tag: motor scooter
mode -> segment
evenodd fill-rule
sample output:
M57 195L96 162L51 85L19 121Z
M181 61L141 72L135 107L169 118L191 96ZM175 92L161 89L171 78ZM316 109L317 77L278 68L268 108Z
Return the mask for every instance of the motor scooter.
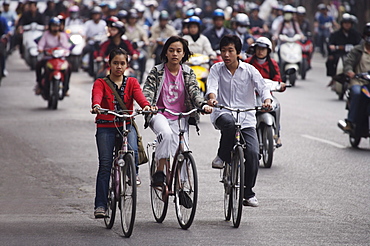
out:
M201 95L204 96L206 92L206 84L209 73L210 65L211 60L210 59L208 55L198 54L200 53L196 53L191 56L190 57L186 64L190 66L194 72L195 73L197 82L201 92Z
M36 66L39 54L37 46L36 40L43 35L44 30L44 26L34 22L31 23L23 26L23 42L24 58L27 64L31 69L32 70L34 70Z
M286 78L287 84L294 86L297 78L297 72L299 72L301 68L302 56L302 50L301 46L296 41L301 40L301 35L297 34L292 37L288 37L287 35L281 34L279 36L279 41L282 43L278 47L279 60L279 64L282 77ZM290 68L294 68L296 72L288 75L284 72Z
M143 77L146 70L146 65L148 53L147 54L146 47L144 41L134 40L133 39L132 44L134 49L139 51L139 58L136 60L132 60L130 64L130 65L134 71L134 76L138 81L141 85L143 82Z
M91 51L83 55L82 60L82 68L89 73L89 75L95 79L96 79L96 73L99 69L100 68L100 64L95 64L94 61L94 52L100 49L100 44L107 40L107 34L105 33L101 33L94 36L87 41L86 46L90 46L89 51Z
M349 134L349 140L352 147L357 148L362 138L370 138L370 84L362 86L361 90L362 100L359 106L356 120L353 123L353 127L352 131L345 131L345 128L347 124L344 120L339 120L337 124L340 129L344 131L345 134ZM370 71L364 73L356 74L355 77L356 78L370 82ZM348 88L347 93L347 99L346 109L349 110L349 106L351 102L351 96ZM349 81L348 77L347 78Z
M44 99L48 101L48 109L57 109L58 101L63 99L68 89L66 82L69 78L68 79L69 73L68 75L69 64L66 58L70 54L69 50L58 47L46 50L44 59L48 59L45 66L45 70L43 78L41 83L42 87L42 92L41 94Z
M257 111L256 116L257 122L256 129L259 142L259 148L263 163L265 168L271 168L273 160L274 150L278 147L277 144L279 128L279 119L277 119L277 115L279 115L280 108L280 104L277 99L273 95L272 110L270 111ZM270 88L271 92L282 92L281 87L279 82L268 79L264 79ZM261 107L262 105L261 98L256 92L256 100L257 106ZM291 68L284 72L289 75L296 72L294 68ZM290 87L292 86L286 83L285 87Z
M71 37L69 38L73 45L70 55L68 59L71 65L71 68L73 72L78 72L79 69L81 65L82 57L82 53L84 48L86 44L85 39L83 38L85 31L84 25L80 25L74 24L76 25L71 25L67 27L66 28L66 33Z
M300 75L303 80L306 78L306 74L309 69L311 66L311 58L314 50L314 46L312 40L308 38L307 38L303 40L300 40L302 39L295 41L301 46L302 52L302 60L300 66Z

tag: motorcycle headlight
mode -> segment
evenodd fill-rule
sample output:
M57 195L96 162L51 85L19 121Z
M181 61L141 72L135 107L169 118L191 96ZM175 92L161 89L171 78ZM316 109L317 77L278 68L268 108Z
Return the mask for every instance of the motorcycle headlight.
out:
M59 58L63 57L64 53L64 50L62 49L55 49L57 50L53 50L52 55L54 58Z
M81 35L71 35L70 39L72 43L76 45L82 43L83 39Z

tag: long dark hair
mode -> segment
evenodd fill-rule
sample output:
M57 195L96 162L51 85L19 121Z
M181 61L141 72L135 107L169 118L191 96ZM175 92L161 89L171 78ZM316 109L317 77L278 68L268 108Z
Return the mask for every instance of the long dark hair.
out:
M160 55L161 61L165 63L169 62L168 61L166 54L169 47L172 43L177 42L181 42L183 46L183 49L185 54L181 61L181 63L185 63L189 58L192 54L188 46L188 41L183 38L179 36L170 36L172 37L168 38L164 45L164 46Z
M278 73L275 69L274 65L271 59L270 55L269 53L266 57L266 61L268 62L269 72L268 70L269 74L269 79L273 79ZM254 63L255 61L256 63L257 58L256 54L254 54L251 59L249 63L253 65Z

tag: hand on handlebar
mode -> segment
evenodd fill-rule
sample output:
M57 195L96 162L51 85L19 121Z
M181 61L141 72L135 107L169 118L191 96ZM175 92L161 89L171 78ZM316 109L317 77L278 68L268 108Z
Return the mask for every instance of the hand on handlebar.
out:
M267 99L263 102L261 111L264 112L268 112L272 110L272 104L271 99Z
M207 100L207 103L208 105L213 107L214 106L219 103L218 102L217 100L212 98L212 99Z

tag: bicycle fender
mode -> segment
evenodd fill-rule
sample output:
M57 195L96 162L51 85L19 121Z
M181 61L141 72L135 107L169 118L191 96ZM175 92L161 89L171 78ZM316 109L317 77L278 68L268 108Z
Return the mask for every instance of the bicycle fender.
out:
M275 128L275 120L273 116L269 113L262 113L258 115L257 116L257 128L259 127L261 123L263 123L269 126L274 126Z

